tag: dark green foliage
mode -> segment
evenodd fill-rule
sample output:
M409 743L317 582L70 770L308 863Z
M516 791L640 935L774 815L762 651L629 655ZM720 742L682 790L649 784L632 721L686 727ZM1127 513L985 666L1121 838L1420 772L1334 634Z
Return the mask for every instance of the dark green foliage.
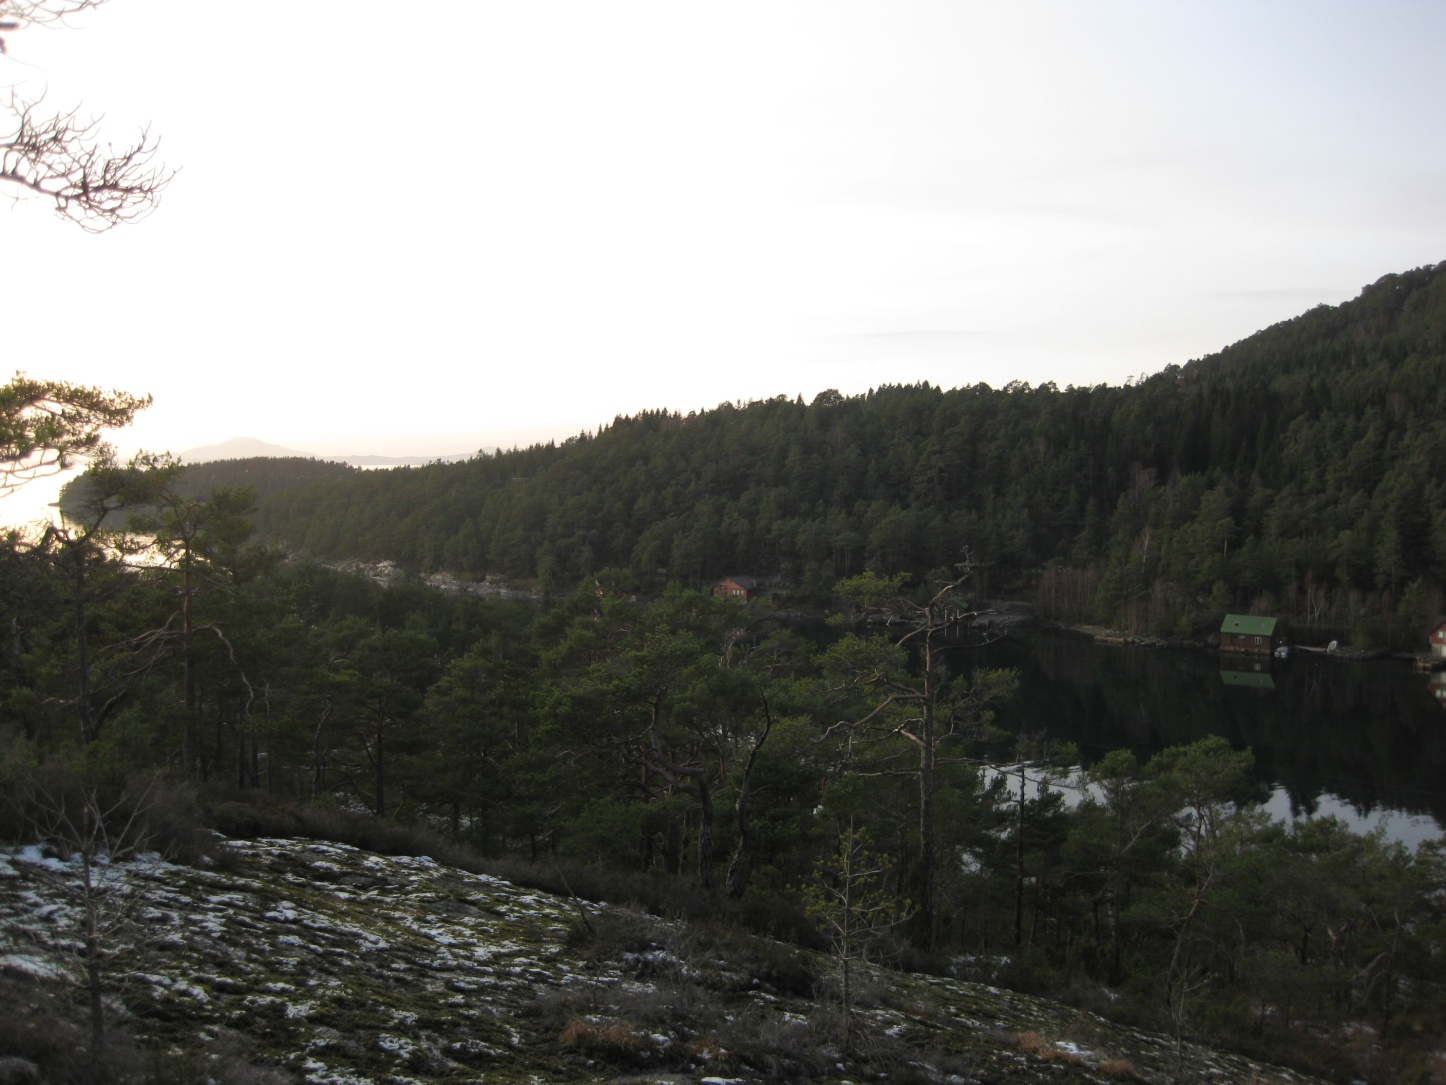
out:
M631 902L654 914L706 919L689 954L750 961L748 972L778 991L810 990L818 976L793 954L734 932L729 922L814 945L798 891L849 817L870 835L888 870L874 890L902 902L921 885L921 792L908 696L867 735L838 723L863 719L880 701L865 672L888 675L903 697L919 676L895 647L846 636L820 648L784 631L765 607L739 607L676 587L654 601L585 590L534 616L519 606L374 585L312 566L266 566L208 598L255 693L238 696L229 653L198 666L196 703L208 756L206 778L172 785L154 830L174 837L200 821L240 836L314 836L390 853L423 854L586 901ZM1247 756L1217 740L1169 751L1144 764L1121 750L1091 768L1092 798L1070 810L1049 790L1021 801L1003 781L988 785L972 760L986 751L969 727L940 742L931 836L939 858L935 958L897 947L914 966L955 966L1163 1027L1169 1005L1183 1034L1202 1030L1256 1050L1294 1051L1295 1030L1360 1020L1401 1039L1442 1005L1440 853L1415 855L1324 821L1283 828L1261 820L1241 786ZM184 732L176 723L181 671L162 655L132 677L125 703L86 746L60 706L55 729L7 729L4 792L22 804L38 779L121 792L138 768L179 769ZM129 574L127 609L151 622L177 587L171 570ZM70 649L62 636L30 643L23 660L59 696L71 681L49 659ZM961 694L998 678L950 659L941 664L970 683L935 703L963 723L970 716ZM29 836L23 809L12 805L0 827L13 840ZM7 714L31 704L22 673L11 675ZM579 924L579 934L621 946L624 933ZM742 851L749 858L734 890L726 874ZM627 1018L643 1024L658 1007L636 1005Z
M1277 612L1314 637L1419 643L1419 614L1439 608L1446 561L1446 267L1440 264L1386 277L1343 306L1317 308L1214 355L1119 388L885 386L860 396L820 395L810 406L784 396L685 415L661 411L619 418L596 434L457 463L329 478L264 495L257 523L267 536L320 557L390 559L422 571L446 569L468 577L498 573L558 591L608 566L627 570L642 583L706 585L722 575L746 572L804 600L823 601L835 579L865 571L923 573L951 566L965 546L982 561L979 591L1036 588L1041 606L1062 619L1103 621L1157 634L1211 632L1226 609Z
M26 482L67 469L77 459L101 450L104 429L128 425L137 411L148 407L151 397L138 397L122 392L55 381L30 379L18 372L13 378L0 385L0 495L5 495Z
M1079 804L1022 785L1048 768L1044 754L992 781L984 770L994 703L1014 695L1017 677L983 660L958 617L997 587L1034 584L1047 612L1175 633L1210 628L1228 608L1279 611L1321 634L1409 641L1438 610L1446 553L1446 271L1434 268L1384 280L1344 307L1313 311L1213 357L1124 388L904 388L618 420L598 436L449 465L367 475L308 465L263 494L254 514L273 534L315 554L398 559L411 571L386 587L253 545L250 489L270 467L209 476L203 493L165 461L101 465L83 498L91 518L33 539L10 533L0 545L0 837L33 839L38 794L122 796L138 777L155 780L147 832L194 851L200 822L240 836L314 836L486 870L577 900L578 932L603 960L633 950L630 932L584 921L584 901L628 902L655 914L708 920L676 954L728 976L731 958L772 989L802 993L820 977L796 954L740 933L736 925L818 947L799 891L850 824L873 841L879 900L927 902L926 917L894 932L901 960L1018 984L1184 1035L1200 1029L1260 1052L1351 1059L1335 1041L1365 1027L1407 1065L1415 1032L1442 1020L1446 871L1439 845L1413 853L1327 820L1269 823L1246 786L1251 755L1207 734L1189 695L1169 719L1127 718L1176 746L1149 760L1096 750ZM767 575L796 594L892 623L806 630L761 601L739 607L697 589L722 573ZM765 1042L729 1036L740 1064L783 1078L814 1071L827 1024ZM413 574L442 569L534 578L552 597L536 604L435 591ZM1046 669L1102 668L1107 697L1138 705L1139 669L1061 648L1043 657ZM1318 776L1343 757L1320 727L1258 750L1267 769L1287 754ZM627 1063L642 1032L593 1024L560 1041L591 1057ZM114 520L137 506L159 542L149 563ZM1024 680L1025 717L1084 717L1067 697L1047 702ZM1340 690L1332 677L1311 695L1321 717L1349 692L1393 713L1389 697ZM633 1004L622 1017L643 1025L667 1016L667 1005ZM954 570L966 545L980 561L962 580ZM558 1005L558 1034L583 1018Z
M179 490L188 498L202 497L217 488L250 490L260 498L282 490L307 483L344 479L361 472L343 463L296 457L255 457L184 465ZM60 507L68 517L87 500L90 479L84 474L63 485L59 498Z

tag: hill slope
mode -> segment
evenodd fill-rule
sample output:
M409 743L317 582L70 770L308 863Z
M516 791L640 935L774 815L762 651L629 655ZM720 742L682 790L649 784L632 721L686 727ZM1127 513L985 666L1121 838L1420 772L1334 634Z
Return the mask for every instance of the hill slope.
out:
M1411 622L1440 604L1446 571L1446 264L1385 277L1342 306L1317 308L1213 355L1124 387L884 387L854 398L824 392L811 405L784 397L682 416L664 411L619 418L598 434L455 464L293 486L263 502L258 524L271 537L319 557L393 560L425 572L500 573L564 590L603 568L620 568L643 580L705 584L722 575L744 573L770 579L772 586L820 599L837 578L867 569L918 574L952 566L966 547L988 567L995 584L1017 590L1040 585L1046 570L1068 571L1068 585L1046 584L1042 602L1066 620L1100 620L1159 633L1218 620L1217 611L1251 607L1352 634L1361 621L1390 627L1412 583Z
M782 946L589 907L594 936L584 937L575 904L418 858L385 858L343 845L268 839L226 841L221 868L200 869L143 861L129 865L122 896L141 904L138 949L120 962L128 1027L148 1042L199 1053L245 1052L250 1082L302 1079L314 1083L580 1081L840 1081L864 1077L1015 1083L1169 1079L1175 1065L1172 1043L1056 1004L965 982L877 970L868 978L862 1014L866 1054L848 1060L837 1048L836 1011L806 995L826 961ZM8 947L1 961L12 1048L23 1055L26 1029L55 1033L54 1008L41 991L53 987L78 918L72 892L78 870L31 848L0 852L0 922ZM1181 1081L1305 1082L1300 1075L1186 1045Z
M826 391L809 404L783 397L689 414L645 412L566 442L399 471L367 472L308 460L233 460L189 468L189 486L250 484L261 497L256 524L264 538L318 559L396 562L410 570L529 581L548 591L566 591L610 568L645 591L668 580L701 587L725 575L748 574L795 600L823 603L837 579L867 570L924 577L953 568L967 549L994 590L1032 594L1046 617L1164 635L1210 632L1228 609L1279 615L1304 637L1420 647L1425 624L1446 601L1446 263L1383 278L1346 304L1319 307L1212 355L1121 388L887 386L853 398Z

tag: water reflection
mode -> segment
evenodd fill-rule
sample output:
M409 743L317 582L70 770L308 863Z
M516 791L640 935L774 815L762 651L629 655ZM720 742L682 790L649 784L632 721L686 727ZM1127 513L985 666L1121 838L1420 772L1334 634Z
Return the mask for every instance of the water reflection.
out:
M1394 662L1350 663L1298 657L1283 661L1231 659L1200 651L1099 646L1083 635L1038 630L978 649L979 665L1018 667L1023 675L1019 694L999 711L998 723L1011 730L1044 730L1060 740L1075 742L1088 764L1115 748L1128 747L1144 760L1166 746L1191 743L1214 733L1255 752L1261 798L1287 812L1342 814L1359 827L1371 827L1383 813L1399 812L1402 825L1416 824L1421 836L1446 824L1446 675L1422 675Z
M1254 689L1266 692L1274 692L1275 686L1268 662L1260 660L1250 661L1226 658L1219 673L1221 681L1227 686Z
M1442 708L1446 710L1446 672L1437 671L1431 674L1428 680L1428 688Z

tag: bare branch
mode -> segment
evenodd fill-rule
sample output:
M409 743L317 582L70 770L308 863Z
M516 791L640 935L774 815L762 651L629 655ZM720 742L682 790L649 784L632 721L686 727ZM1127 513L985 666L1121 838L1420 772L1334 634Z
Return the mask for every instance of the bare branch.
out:
M122 223L136 221L148 214L174 174L154 162L159 144L142 128L133 144L119 148L98 143L100 118L81 119L78 108L49 117L38 115L39 99L27 100L12 93L8 108L14 117L14 129L0 141L0 179L53 201L56 214L95 234Z
M0 180L18 186L17 200L26 191L51 199L57 214L89 232L103 232L118 224L142 219L154 206L173 174L154 162L159 143L143 128L133 143L119 147L99 143L100 118L82 119L78 108L43 118L37 110L41 99L25 99L12 91L8 106L14 126L0 138ZM6 34L36 26L63 25L69 17L100 5L105 0L0 0L0 53L6 52Z
M0 0L0 34L15 32L34 26L63 24L67 18L82 11L98 7L105 0ZM0 55L6 52L5 38L0 35Z

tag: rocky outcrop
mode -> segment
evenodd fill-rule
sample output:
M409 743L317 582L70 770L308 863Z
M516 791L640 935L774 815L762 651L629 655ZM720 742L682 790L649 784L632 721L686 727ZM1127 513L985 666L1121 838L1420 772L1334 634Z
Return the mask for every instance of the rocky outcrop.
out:
M544 599L543 593L516 587L498 575L490 574L481 580L467 579L448 572L437 572L420 577L420 583L445 593L466 595L482 598L500 598L533 601ZM349 560L322 563L325 567L365 577L384 587L408 582L412 577L396 563L388 560L374 561Z
M1175 1079L1173 1043L1044 1000L944 978L874 970L860 986L862 1049L848 1058L838 1048L837 1014L828 998L829 960L748 936L701 932L631 912L599 909L444 866L424 857L386 858L339 844L263 839L221 841L213 865L189 868L152 859L127 865L122 890L139 922L109 997L128 1029L149 1045L204 1054L219 1045L243 1046L254 1065L317 1085L411 1082L685 1082L838 1081L907 1076L926 1082L1050 1082ZM74 982L71 953L77 928L76 865L31 848L0 850L0 970L56 985ZM1306 1078L1192 1046L1184 1051L1184 1080L1294 1082Z

